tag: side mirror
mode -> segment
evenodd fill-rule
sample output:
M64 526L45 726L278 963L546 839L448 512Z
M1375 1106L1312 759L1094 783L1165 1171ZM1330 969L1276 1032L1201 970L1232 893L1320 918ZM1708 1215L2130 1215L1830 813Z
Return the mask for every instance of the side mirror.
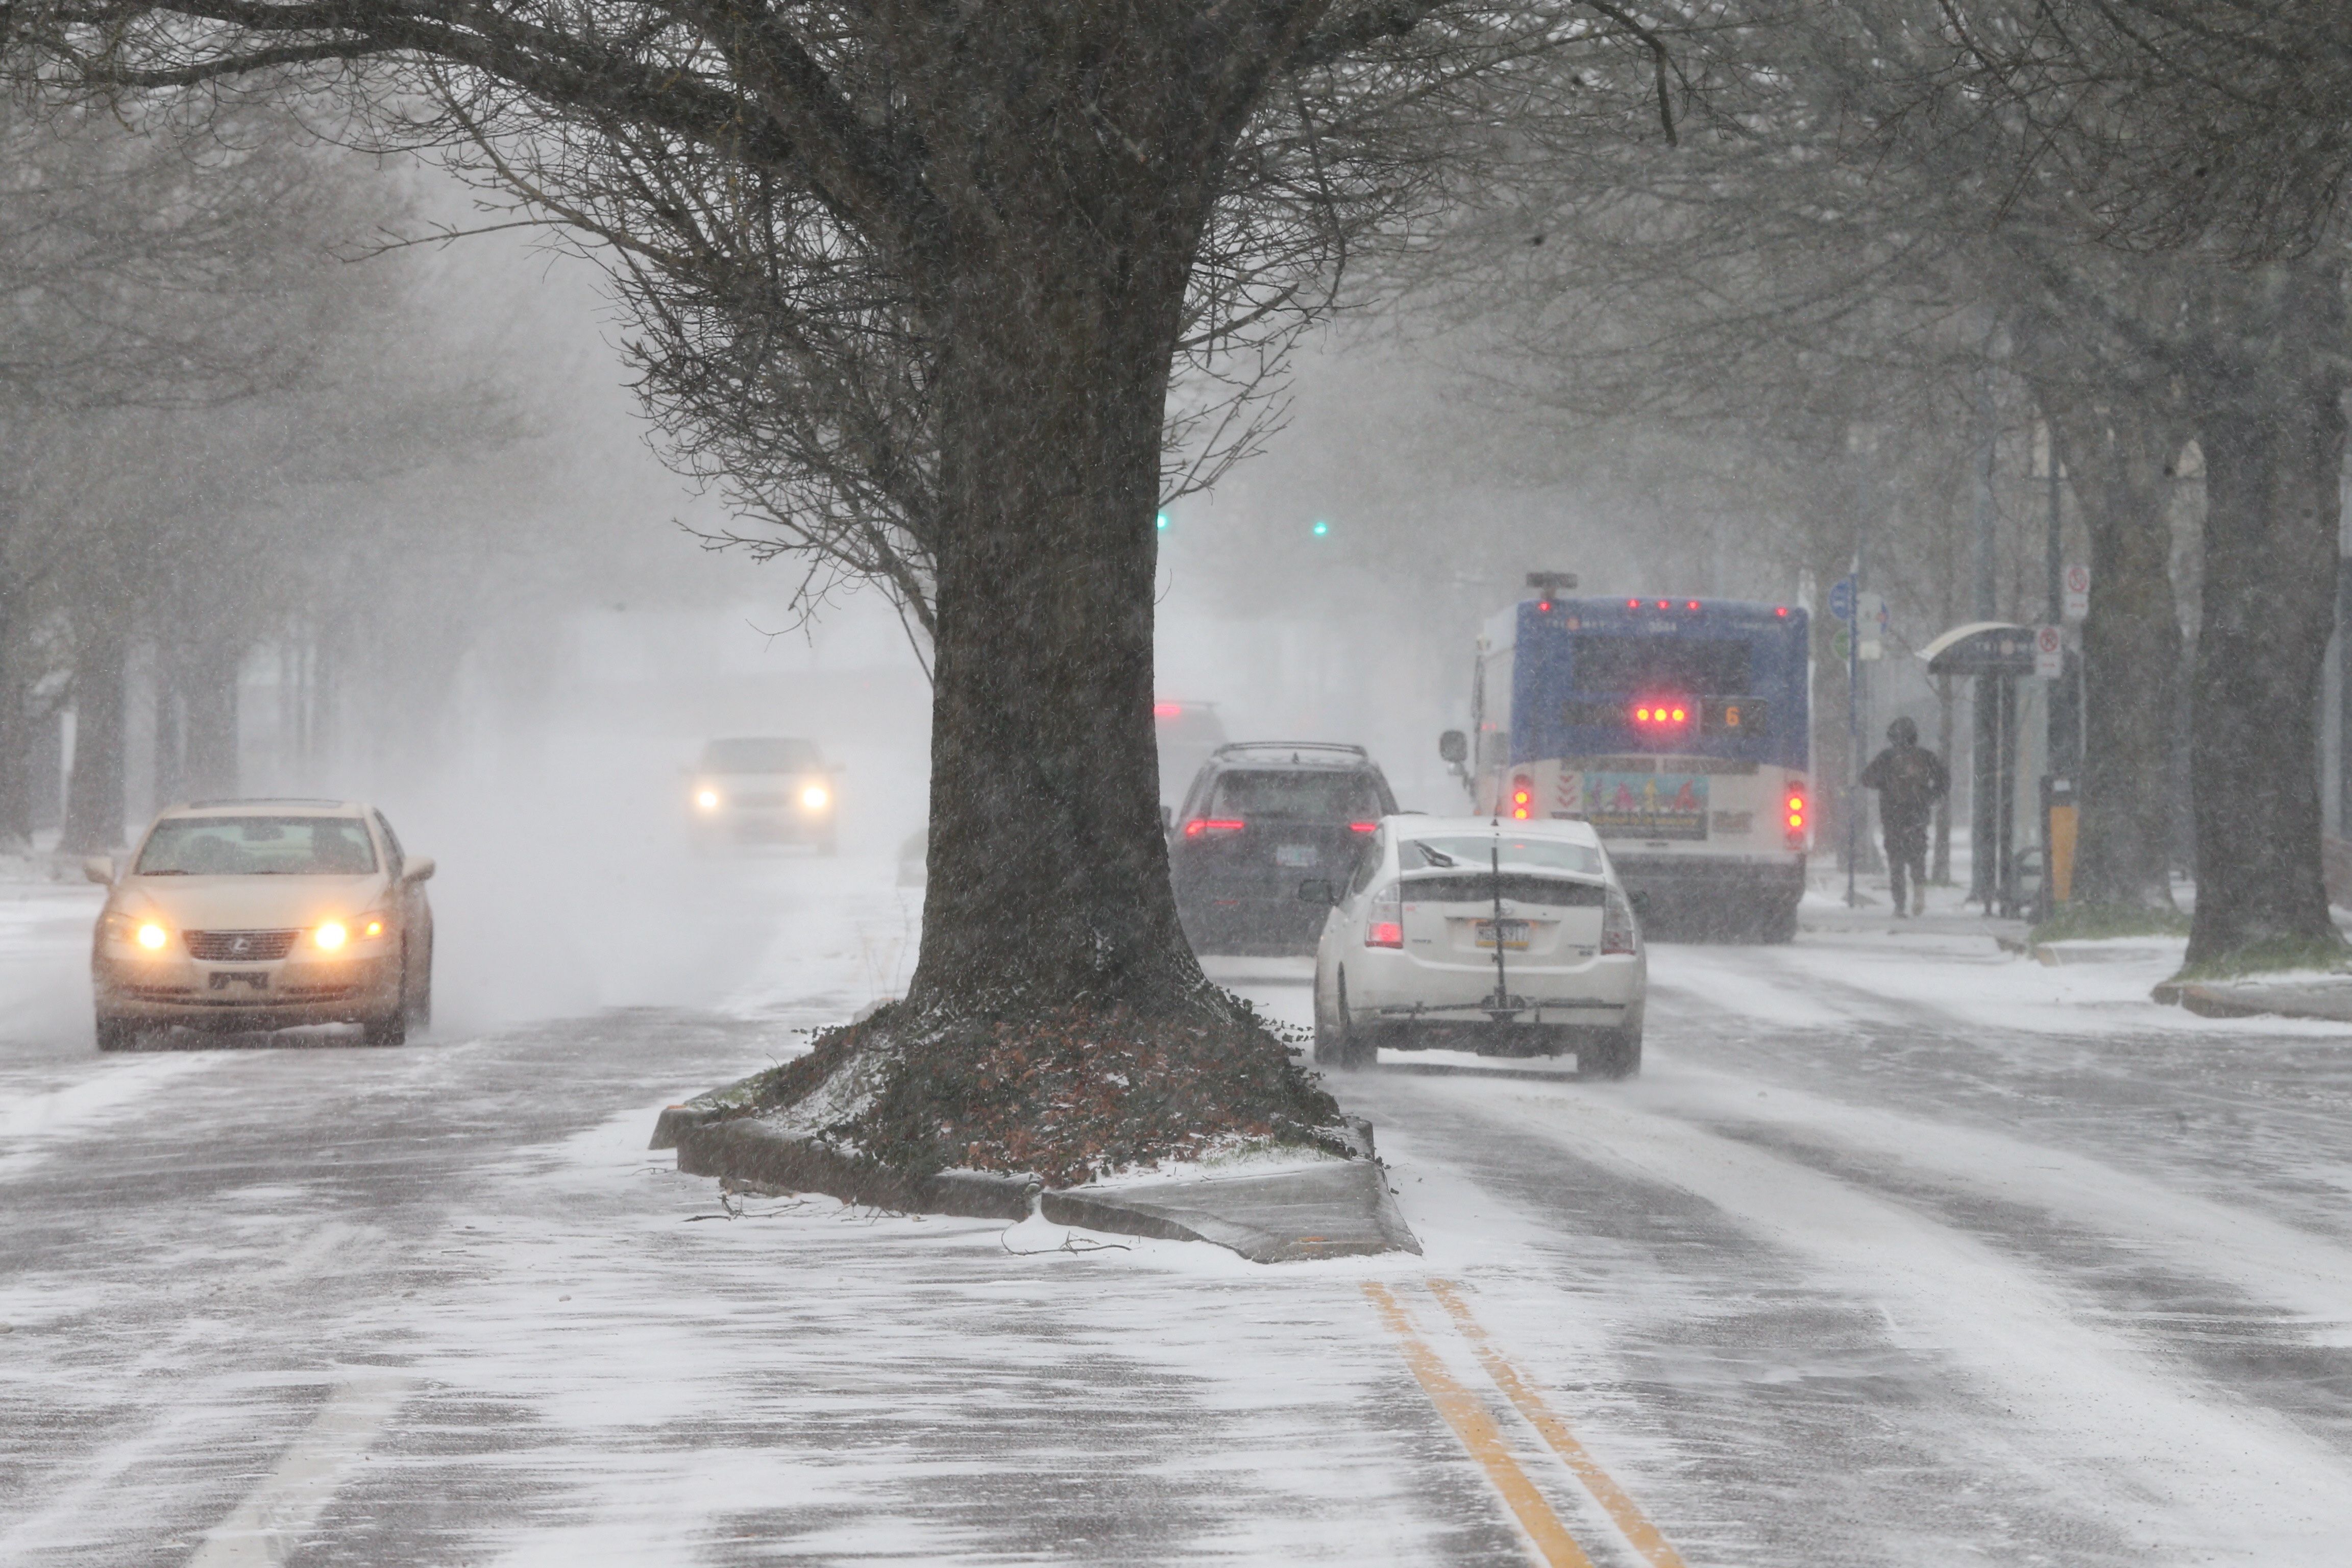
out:
M408 861L401 880L409 884L421 883L431 879L437 868L436 861L430 857L418 857Z
M1297 896L1299 901L1328 906L1336 905L1339 900L1339 892L1334 883L1328 879L1316 879L1302 880L1298 886Z
M1468 756L1467 738L1463 731L1450 730L1440 734L1438 750L1441 759L1450 764L1458 765L1465 762Z
M89 881L102 885L110 885L114 879L114 868L111 857L88 857L83 862L84 875Z

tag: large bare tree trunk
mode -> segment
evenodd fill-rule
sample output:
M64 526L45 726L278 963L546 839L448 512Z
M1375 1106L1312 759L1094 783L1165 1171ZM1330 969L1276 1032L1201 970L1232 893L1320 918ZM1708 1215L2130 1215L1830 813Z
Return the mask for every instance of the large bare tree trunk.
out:
M2336 268L2302 263L2270 267L2226 285L2193 388L2207 478L2202 612L2190 691L2197 895L2188 962L2206 963L2260 944L2285 941L2339 946L2320 871L2321 810L2315 758L2322 666L2334 619L2345 421L2341 402L2345 315L2341 275Z
M1019 223L956 247L942 307L951 313L938 388L943 524L938 572L930 828L923 944L908 999L923 1011L1018 1013L1083 1003L1160 1013L1222 1009L1184 942L1170 890L1151 715L1157 506L1164 408L1191 255L1142 227L1201 223L1204 206L1183 189L1139 189L1075 223L1043 181Z
M82 630L76 642L73 683L75 744L59 848L86 855L113 848L121 841L125 825L124 761L126 637L120 625L100 618Z
M2063 459L2090 541L2093 595L2083 634L2086 700L2080 795L2081 821L2072 895L2075 902L2169 909L2173 747L2183 648L2169 563L2171 537L2166 508L2173 461L2185 441L2175 419L2137 405L2128 393L2095 403L2045 392L2042 401L2061 437Z

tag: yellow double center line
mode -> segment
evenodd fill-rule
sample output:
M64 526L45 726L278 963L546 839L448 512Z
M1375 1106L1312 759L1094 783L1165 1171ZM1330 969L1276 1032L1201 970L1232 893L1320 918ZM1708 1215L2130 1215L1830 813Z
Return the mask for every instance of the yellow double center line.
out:
M1454 1379L1439 1357L1419 1335L1407 1310L1384 1284L1366 1280L1362 1290L1402 1344L1407 1363L1442 1416L1487 1475L1550 1568L1593 1568L1590 1559L1509 1451L1505 1436L1482 1400ZM1497 1351L1454 1284L1433 1279L1429 1289L1456 1322L1493 1383L1554 1450L1612 1520L1629 1544L1655 1568L1685 1568L1684 1562L1654 1525L1542 1400L1531 1384Z

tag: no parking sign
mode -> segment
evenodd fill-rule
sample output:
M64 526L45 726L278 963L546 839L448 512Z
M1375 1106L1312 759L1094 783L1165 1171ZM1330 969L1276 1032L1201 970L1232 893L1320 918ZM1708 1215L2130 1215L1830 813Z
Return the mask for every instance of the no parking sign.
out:
M2063 621L2069 624L2080 623L2087 618L2090 574L2087 565L2075 563L2065 566L2063 575L2062 614Z
M2036 630L2034 674L2040 679L2055 679L2062 675L2063 668L2063 641L2062 628L2054 626L2042 626Z

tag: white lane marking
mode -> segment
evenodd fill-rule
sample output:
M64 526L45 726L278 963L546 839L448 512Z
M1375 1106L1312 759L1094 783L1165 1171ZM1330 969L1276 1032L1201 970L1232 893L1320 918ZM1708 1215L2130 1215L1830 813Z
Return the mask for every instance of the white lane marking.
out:
M2162 1358L2125 1330L2086 1320L2096 1308L1971 1236L1769 1152L1602 1097L1524 1090L1505 1100L1454 1079L1433 1079L1423 1092L1444 1096L1658 1184L1690 1191L1772 1245L1801 1255L1844 1299L1880 1306L1898 1328L1896 1343L1948 1360L1958 1383L2001 1413L1989 1436L2032 1459L2052 1482L2066 1477L2074 1503L2124 1534L2201 1563L2306 1562L2315 1542L2338 1540L2352 1524L2352 1463L2285 1420Z
M406 1374L369 1373L339 1384L319 1414L252 1493L223 1522L209 1531L205 1544L190 1562L189 1568L275 1568L310 1528L341 1485L346 1470L362 1456L377 1434L404 1404L417 1379Z

